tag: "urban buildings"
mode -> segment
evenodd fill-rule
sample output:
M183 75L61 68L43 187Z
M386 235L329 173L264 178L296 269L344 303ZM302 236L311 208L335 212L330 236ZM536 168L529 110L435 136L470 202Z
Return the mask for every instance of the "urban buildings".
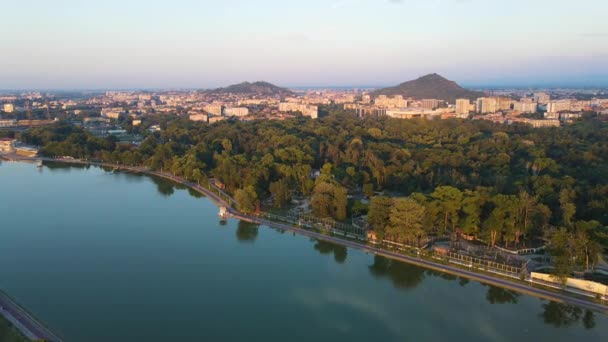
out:
M476 108L478 113L485 114L494 113L498 111L498 103L496 99L497 98L488 97L484 97L482 98L478 98L476 104L477 102Z
M221 116L223 115L224 107L222 104L211 104L206 106L205 106L204 110L208 113L217 116Z
M111 119L117 119L121 116L125 114L125 112L123 108L103 108L100 113L102 117L105 117Z
M279 105L279 112L301 112L303 116L308 116L314 119L318 119L318 106L303 104L291 102L281 102Z
M13 113L15 110L14 105L10 103L5 103L3 107L3 111L7 113Z
M563 99L563 100L552 101L547 104L547 112L552 113L558 113L564 111L570 111L572 106L572 100L567 99Z
M546 104L550 102L551 98L549 94L542 92L537 92L539 93L534 93L533 96L534 102L536 102L540 104Z
M14 151L14 147L15 139L7 138L0 138L0 152L12 152Z
M374 104L379 107L386 108L404 108L408 107L408 101L403 98L403 96L398 95L391 98L385 95L380 95L374 100Z
M431 109L431 110L423 108L405 108L401 109L391 109L386 111L386 116L394 118L405 119L420 118L424 118L428 119L442 116L451 112L451 110L447 109Z
M460 117L464 117L468 116L471 108L471 104L469 99L458 99L456 100L455 109L456 115Z
M245 107L234 107L232 108L228 108L224 109L224 115L227 116L243 117L249 115L249 109Z
M208 115L206 114L192 114L190 115L189 116L189 120L197 122L208 122Z
M438 109L442 101L435 99L423 99L421 103L423 109L430 110Z
M514 110L521 113L536 113L538 110L538 105L533 99L529 98L524 98L519 101L514 103Z

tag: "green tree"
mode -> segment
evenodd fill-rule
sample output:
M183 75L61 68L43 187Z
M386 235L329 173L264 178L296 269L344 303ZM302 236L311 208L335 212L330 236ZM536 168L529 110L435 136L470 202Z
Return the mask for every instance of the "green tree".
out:
M440 227L442 233L446 233L449 228L454 229L459 217L458 214L462 204L462 192L456 188L449 186L440 186L430 195L434 200L432 205L436 208L441 220Z
M257 194L255 190L252 186L248 186L244 189L239 189L234 193L234 198L237 204L237 208L244 213L251 213L255 212L257 205L258 199Z
M282 180L270 183L269 190L272 195L273 203L276 208L282 208L286 204L290 202L291 198L291 193L289 189L289 185L285 179L280 179Z
M422 221L425 214L425 208L413 199L409 198L399 198L394 200L394 203L390 211L389 218L389 222L386 228L386 232L389 236L397 241L408 243L415 243L419 248L421 240L426 234Z
M572 219L574 216L576 211L576 207L573 202L575 195L574 190L570 189L561 189L559 196L559 200L560 206L562 213L562 222L566 227L570 227L572 224Z
M347 195L346 190L342 187L338 185L330 183L323 182L316 185L311 199L311 206L314 214L320 217L331 217L340 221L346 219Z
M388 197L378 196L371 198L370 203L368 214L368 223L375 232L378 239L383 240L385 235L386 227L389 223L389 217L392 205L394 200Z

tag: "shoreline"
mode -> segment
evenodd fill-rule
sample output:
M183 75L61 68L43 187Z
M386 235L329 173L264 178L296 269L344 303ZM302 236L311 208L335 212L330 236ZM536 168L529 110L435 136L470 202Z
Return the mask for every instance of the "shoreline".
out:
M259 217L240 213L213 191L195 183L190 182L182 178L141 167L133 167L73 159L59 159L39 157L35 158L28 158L16 156L12 161L42 161L68 164L87 165L110 168L117 170L159 177L187 187L203 195L219 207L225 207L230 217L255 224L262 225L293 232L301 235L359 250L368 253L415 265L419 267L466 278L478 282L503 288L539 298L565 304L573 305L608 315L608 305L596 302L565 293L547 284L535 283L531 281L518 281L490 271L473 270L472 267L455 263L441 263L439 259L430 259L412 256L344 238L324 234L284 223L272 221Z

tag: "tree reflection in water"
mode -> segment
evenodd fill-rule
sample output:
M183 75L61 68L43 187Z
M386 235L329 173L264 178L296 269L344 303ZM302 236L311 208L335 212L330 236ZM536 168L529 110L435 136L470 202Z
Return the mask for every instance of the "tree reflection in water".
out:
M151 177L152 181L154 182L157 187L157 189L158 193L159 193L165 197L169 197L174 194L174 185L171 183L160 178L156 177Z
M334 259L336 262L341 264L345 262L347 257L347 247L328 242L320 240L314 240L315 242L314 249L318 251L324 255L332 253L334 254Z
M489 284L488 290L486 294L486 298L489 303L494 304L504 304L508 303L513 304L517 304L518 299L521 295L520 293L510 290L490 285Z
M581 308L565 304L554 302L550 302L543 305L544 311L541 315L545 323L558 327L568 327L581 322L586 329L591 329L595 327L595 316L593 312L589 310L584 310Z
M374 262L369 268L370 273L377 278L386 278L390 279L394 286L398 288L409 289L414 288L420 284L425 278L425 270L417 266L397 261L376 255L374 258Z
M256 239L258 235L259 225L243 221L239 221L237 226L236 233L237 240L240 242L253 243Z

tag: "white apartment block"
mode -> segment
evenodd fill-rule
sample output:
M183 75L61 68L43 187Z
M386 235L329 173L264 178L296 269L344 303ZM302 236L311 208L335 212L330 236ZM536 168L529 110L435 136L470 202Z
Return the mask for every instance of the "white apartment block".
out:
M281 102L279 105L279 112L301 112L303 116L308 116L314 119L318 119L318 106L288 102Z
M566 100L562 100L552 101L548 103L547 108L547 112L552 113L558 113L564 111L570 111L572 108L572 101L567 99Z
M243 117L249 115L249 109L245 107L234 107L232 108L225 108L224 111L224 115L227 116Z

